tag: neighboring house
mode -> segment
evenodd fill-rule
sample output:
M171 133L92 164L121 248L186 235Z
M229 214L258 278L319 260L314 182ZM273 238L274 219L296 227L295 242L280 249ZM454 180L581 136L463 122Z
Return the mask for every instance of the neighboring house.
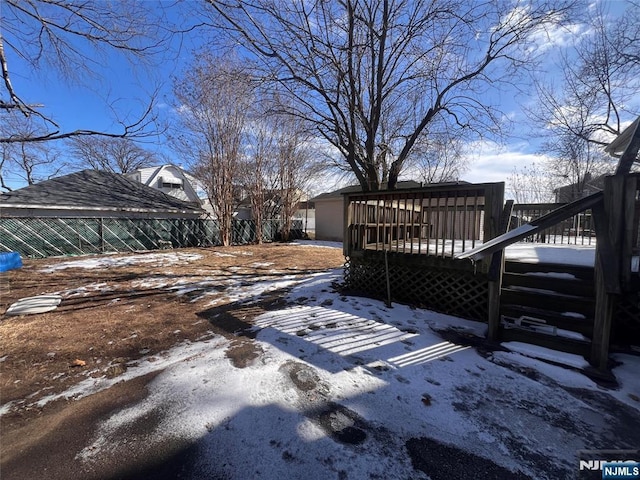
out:
M348 193L353 193L362 191L362 187L359 185L342 188L333 192L323 193L309 200L315 204L315 238L319 240L339 241L343 241L344 231L344 211L343 194ZM397 183L397 189L417 188L422 187L421 183L413 181L403 181Z
M570 203L602 190L604 186L604 179L606 175L601 175L597 177L593 178L591 174L587 173L583 181L567 185L557 188L553 191L555 196L555 203Z
M212 208L202 189L195 178L176 165L168 164L162 166L141 168L124 175L127 177L183 201L192 203L201 208L209 214L212 214Z
M203 213L202 209L193 203L186 202L118 174L94 170L84 170L78 172L45 181L0 195L0 217L63 217L136 218L199 218Z

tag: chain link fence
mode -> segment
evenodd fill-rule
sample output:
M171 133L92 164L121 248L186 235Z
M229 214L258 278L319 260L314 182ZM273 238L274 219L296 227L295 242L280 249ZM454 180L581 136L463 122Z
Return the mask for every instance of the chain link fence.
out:
M217 246L222 244L217 220L201 219L155 219L133 218L23 218L0 218L0 251L17 251L22 257L41 258L53 256L62 256L176 248ZM233 220L231 243L238 245L243 244L257 243L256 222L249 220ZM262 226L262 241L269 242L278 240L281 222L277 220L265 220ZM302 235L302 222L294 221L292 232L294 238Z

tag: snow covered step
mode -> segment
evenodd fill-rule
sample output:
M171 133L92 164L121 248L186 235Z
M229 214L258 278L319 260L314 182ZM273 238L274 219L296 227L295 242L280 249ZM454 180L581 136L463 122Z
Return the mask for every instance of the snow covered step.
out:
M532 274L545 275L549 277L583 280L592 283L594 279L594 271L593 267L589 267L574 265L555 264L543 263L532 263L512 261L505 261L505 272L532 275Z
M503 288L502 291L501 303L502 307L509 305L519 305L527 307L537 308L559 313L572 312L583 315L589 318L593 318L595 302L593 297L586 297L580 296L559 294L554 292L528 289Z
M517 328L502 328L500 331L500 342L520 342L537 345L559 351L580 355L587 357L590 355L591 345L591 341L580 339L573 335L551 334L540 331L534 331L529 329Z
M563 329L580 333L590 338L593 331L593 317L587 317L576 312L555 312L538 308L519 305L503 304L501 311L501 315L513 318L529 317L541 320L548 325Z
M542 272L514 273L506 272L503 278L503 285L506 287L521 287L552 291L563 294L577 296L593 297L594 293L594 287L592 282L586 282L576 278L571 274L566 273L550 274Z

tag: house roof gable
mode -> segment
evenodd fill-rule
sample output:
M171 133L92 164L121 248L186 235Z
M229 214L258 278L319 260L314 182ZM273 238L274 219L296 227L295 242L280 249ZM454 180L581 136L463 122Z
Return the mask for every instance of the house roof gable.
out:
M147 167L138 169L135 171L142 173L146 173L147 179L145 183L148 186L156 184L158 180L158 178L162 176L163 171L170 170L172 175L176 175L183 180L183 186L187 192L189 197L193 198L195 200L199 198L196 184L197 180L186 172L179 166L172 164L166 164L161 166L151 167Z
M185 211L196 212L200 210L189 203L182 201L121 175L113 173L88 169L45 181L0 195L0 204L7 207L14 206L37 208L54 208L58 207L69 208L76 210L103 209L165 211Z

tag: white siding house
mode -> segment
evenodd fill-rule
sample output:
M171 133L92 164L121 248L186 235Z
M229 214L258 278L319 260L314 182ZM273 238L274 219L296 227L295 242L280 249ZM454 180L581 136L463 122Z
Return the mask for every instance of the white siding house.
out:
M210 215L213 212L211 206L203 191L199 188L197 180L178 166L170 164L160 166L143 168L134 171L125 175L129 178L174 197L180 200L194 204L201 208Z

